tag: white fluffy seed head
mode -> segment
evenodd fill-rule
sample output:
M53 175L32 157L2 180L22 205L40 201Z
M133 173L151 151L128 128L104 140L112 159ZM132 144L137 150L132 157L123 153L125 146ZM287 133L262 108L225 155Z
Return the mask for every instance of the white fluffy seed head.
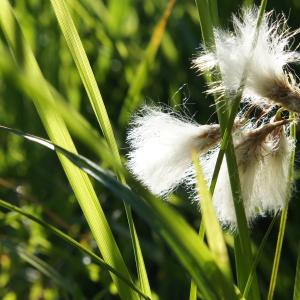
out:
M242 196L247 220L249 225L258 215L274 214L281 210L284 206L288 189L288 179L289 161L292 150L294 146L281 124L277 122L273 124L272 123L256 129L245 129L235 133L234 140L235 148L242 191ZM236 218L226 159L224 157L220 170L212 200L216 211L217 216L223 226L228 228L233 231L236 229ZM200 159L208 182L211 181L219 149L217 148ZM194 171L191 167L190 172L191 174L187 183L188 187L195 186L195 176ZM194 191L195 199L201 201Z
M186 173L192 163L191 158L191 152L193 148L200 153L204 153L214 144L219 140L220 134L218 125L201 125L178 118L174 113L165 113L156 108L148 107L144 107L133 119L127 137L127 141L130 147L130 151L128 155L128 168L135 176L139 180L155 194L160 195L164 195L172 191L186 177Z
M290 31L284 16L272 21L272 13L265 14L263 18L260 26L256 44L253 50L253 42L255 37L258 9L245 9L242 14L242 18L233 15L233 23L234 31L231 32L220 29L214 29L215 43L215 49L203 51L193 62L194 67L201 72L212 70L220 71L222 79L222 81L213 83L209 91L211 93L224 93L228 96L235 95L240 87L244 70L247 66L247 78L244 89L243 98L244 101L251 101L261 105L267 104L271 102L275 102L292 110L300 112L300 93L291 74L286 71L288 63L299 62L300 57L297 52L290 50L291 42L293 37L299 30L292 32Z
M288 193L288 189L291 188L289 182L289 172L291 153L295 146L294 141L289 137L287 135L284 128L278 128L273 135L269 135L265 143L271 144L272 148L268 155L265 156L264 165L268 168L258 174L258 181L262 183L261 186L263 192L260 195L261 210L262 214L268 214L266 213L274 214L283 209L286 204Z

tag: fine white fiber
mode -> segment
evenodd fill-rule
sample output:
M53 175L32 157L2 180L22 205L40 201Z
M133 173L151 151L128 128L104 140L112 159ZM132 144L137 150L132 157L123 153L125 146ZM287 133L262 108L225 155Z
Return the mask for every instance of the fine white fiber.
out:
M298 63L300 60L299 54L291 49L293 38L299 31L290 31L286 19L283 15L272 22L272 12L266 13L263 18L258 32L256 45L254 42L258 12L256 8L243 10L241 19L235 15L233 17L233 32L223 30L218 28L214 30L215 44L215 48L202 51L198 57L193 60L193 66L202 73L208 71L215 71L220 73L222 80L212 83L208 92L223 95L225 94L229 98L235 95L238 91L242 82L242 77L247 67L247 76L244 87L242 98L243 101L254 103L261 106L270 105L274 103L281 105L293 111L300 112L300 92L293 76L288 70L288 63Z
M238 130L234 135L234 143L242 192L242 197L246 216L249 226L257 216L276 213L282 209L285 203L289 184L288 174L289 166L289 161L293 144L287 136L283 127L283 121L279 121L254 129L248 126L248 129ZM230 182L227 166L226 159L224 157L220 170L212 200L218 218L222 225L233 231L236 229L236 218ZM199 159L202 165L208 182L211 181L219 149L218 147ZM194 171L191 167L189 180L186 181L189 187L195 187L195 176ZM195 200L201 200L194 191Z
M286 133L284 128L279 128L275 130L273 135L269 135L266 141L270 146L271 151L265 155L264 162L265 169L262 170L258 175L258 181L262 183L261 188L260 199L262 215L267 213L274 214L283 209L286 204L289 190L291 188L289 180L289 174L291 154L295 146L294 142Z
M131 150L128 155L128 167L135 177L139 180L156 195L164 195L175 189L183 180L187 175L187 171L192 164L191 153L194 148L199 153L206 153L210 147L219 141L220 135L220 130L218 125L202 125L182 119L172 112L163 112L158 108L145 106L138 114L134 116L127 136L127 141Z

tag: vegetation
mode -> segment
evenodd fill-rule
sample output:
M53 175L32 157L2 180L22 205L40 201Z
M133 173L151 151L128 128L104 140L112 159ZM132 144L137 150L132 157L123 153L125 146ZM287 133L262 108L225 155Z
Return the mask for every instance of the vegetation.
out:
M231 137L231 131L241 95L236 96L230 118L205 91L212 75L198 76L191 68L191 61L202 43L209 47L213 44L213 27L218 25L230 27L231 12L236 12L244 5L253 5L253 1L185 1L83 0L79 1L65 0L40 1L36 0L0 0L0 119L0 220L0 299L6 299L191 299L300 299L299 244L297 186L298 171L294 169L294 154L290 164L290 180L294 187L290 202L281 215L261 217L248 229L242 202L236 201L235 206L238 222L238 234L223 230L217 220L211 202L214 180L209 190L197 158L193 157L201 203L202 217L197 203L191 203L185 191L179 187L165 202L154 196L134 179L125 168L128 146L125 141L127 128L132 114L145 103L171 106L175 110L190 116L202 124L219 121L223 137L221 154L226 156L229 170L233 175L237 169ZM261 17L267 9L289 15L288 24L294 29L300 28L298 18L300 7L296 0L257 2ZM233 176L231 183L240 198L240 187L238 176ZM292 137L297 136L294 122L290 129Z

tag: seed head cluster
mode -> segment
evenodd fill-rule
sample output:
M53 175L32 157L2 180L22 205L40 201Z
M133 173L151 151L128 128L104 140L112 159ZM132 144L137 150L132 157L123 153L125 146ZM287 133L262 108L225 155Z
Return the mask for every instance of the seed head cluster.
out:
M289 64L300 62L300 55L290 49L293 37L298 31L291 32L284 16L274 19L272 13L266 13L263 18L260 27L256 29L258 10L254 9L243 10L242 17L233 16L233 32L217 28L214 31L215 46L211 49L204 49L193 61L193 67L202 73L214 72L213 78L220 78L210 85L207 92L225 100L229 104L242 88L242 104L245 108L236 117L232 131L232 135L242 192L241 197L243 201L247 220L250 226L256 217L279 212L286 204L286 196L289 191L289 166L295 143L289 134L290 122L281 111L300 113L300 90L297 85L295 77L289 69ZM221 132L218 124L201 125L180 116L174 112L151 106L144 106L133 118L126 138L131 150L128 155L128 167L132 174L156 195L165 196L172 192L181 184L187 188L194 201L201 201L195 190L196 182L191 153L197 151L207 182L211 182L213 173L220 148ZM236 218L226 159L224 157L212 198L217 216L222 224L234 230L236 226ZM247 67L247 76L241 88L245 69Z

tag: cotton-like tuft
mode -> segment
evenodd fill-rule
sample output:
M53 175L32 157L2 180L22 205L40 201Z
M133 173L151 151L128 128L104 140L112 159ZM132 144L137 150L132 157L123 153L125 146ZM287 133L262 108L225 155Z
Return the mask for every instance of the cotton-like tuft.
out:
M234 141L242 192L242 196L247 220L249 225L259 215L263 216L269 213L274 215L284 207L289 186L289 181L288 177L289 169L289 163L291 152L294 146L289 137L288 138L282 125L283 121L268 124L256 129L250 128L235 133L235 137ZM220 170L212 200L216 211L217 216L222 225L229 228L234 231L236 228L236 218L226 159L224 157ZM201 159L202 165L208 181L211 181L212 176L219 150L217 147L216 149ZM195 177L194 170L191 169L190 181L186 182L190 186L195 186ZM196 200L201 201L196 195Z
M139 180L156 195L164 195L174 190L177 185L180 184L187 175L187 170L192 166L191 153L193 148L200 153L206 153L211 146L218 142L220 135L220 130L218 125L200 125L180 118L173 113L165 113L156 108L148 107L144 107L133 119L127 136L127 140L131 150L128 155L128 168L135 176Z
M203 51L193 62L194 67L201 72L214 70L221 73L222 80L218 82L213 83L208 92L213 93L225 94L228 97L235 96L241 84L242 78L245 68L247 68L247 77L244 88L242 99L258 105L263 105L275 103L285 107L293 111L300 112L300 91L293 76L288 70L288 63L299 63L300 57L298 53L290 49L293 38L299 31L290 32L288 25L284 15L272 21L272 13L265 14L263 18L258 32L256 45L253 50L253 42L255 37L258 9L247 9L243 11L241 19L233 15L233 32L217 29L214 30L215 43L215 49Z

